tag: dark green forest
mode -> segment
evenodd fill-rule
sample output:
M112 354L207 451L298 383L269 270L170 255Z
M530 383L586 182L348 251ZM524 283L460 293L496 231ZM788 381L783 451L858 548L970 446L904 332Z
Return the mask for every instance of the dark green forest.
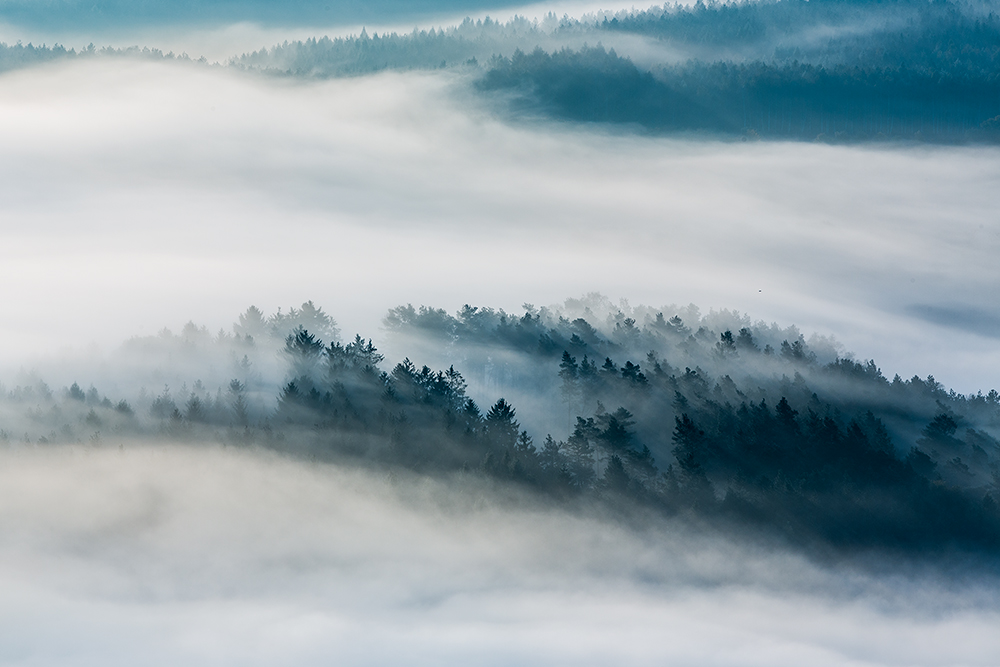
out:
M600 47L549 54L539 49L528 54L518 51L510 58L495 58L477 86L484 91L510 91L516 110L574 121L631 124L648 131L720 134L745 138L802 139L841 141L908 139L943 142L996 141L1000 136L1000 80L996 75L950 74L903 65L892 69L843 65L827 67L797 62L781 64L715 62L660 67L656 72L642 71L628 59Z
M398 307L385 317L386 336L395 348L410 347L414 356L390 365L370 338L340 342L336 323L312 302L269 317L251 307L229 331L212 335L192 323L179 336L168 332L127 342L118 361L158 358L163 368L228 369L230 379L213 384L193 376L179 389L111 396L77 383L55 390L37 378L0 391L0 439L5 447L125 447L134 442L218 442L237 447L261 447L312 460L437 475L460 471L531 492L551 503L599 502L626 513L637 511L686 516L737 531L749 530L807 547L848 551L871 548L924 555L953 549L995 554L1000 546L1000 441L1000 393L962 395L945 389L932 377L884 378L874 361L860 362L836 352L822 340L725 312L703 317L689 308L670 312L642 310L641 321L611 307L603 317L590 308L554 310L526 307L522 316L469 305L453 315L434 308ZM448 364L433 368L419 360L428 356ZM267 359L278 360L275 375L266 370ZM123 374L142 375L142 369L122 368Z

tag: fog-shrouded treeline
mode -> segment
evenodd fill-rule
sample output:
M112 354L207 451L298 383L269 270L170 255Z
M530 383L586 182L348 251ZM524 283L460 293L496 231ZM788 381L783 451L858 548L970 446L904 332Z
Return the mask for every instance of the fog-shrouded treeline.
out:
M994 554L1000 545L1000 441L1000 396L995 390L966 396L944 389L933 377L885 378L873 360L860 362L842 354L835 342L726 311L701 314L696 307L635 308L592 295L550 308L525 307L522 315L468 305L455 314L428 307L397 306L385 316L385 344L403 359L389 364L372 339L341 340L335 321L312 303L268 316L251 306L230 330L212 334L190 323L179 336L168 332L128 341L111 360L134 384L117 381L118 394L81 380L58 388L28 375L1 390L0 440L6 448L42 448L73 444L99 448L127 447L132 441L215 441L231 446L268 448L298 457L431 475L459 471L531 491L555 504L588 498L618 506L696 517L725 527L754 529L804 545L850 549L876 547L920 554L954 548Z
M541 21L517 17L507 21L467 18L459 25L400 34L394 32L288 42L233 58L235 64L298 74L327 75L355 74L394 68L421 68L463 64L472 57L482 62L493 56L510 56L514 49L532 50L536 47L552 50L602 44L649 64L683 64L687 61L780 64L805 63L824 68L843 66L865 69L905 69L948 76L995 76L1000 55L997 48L998 18L989 6L944 0L932 3L910 0L870 3L847 0L802 1L780 0L769 2L717 3L654 7L644 11L599 12L579 18L549 14Z
M315 76L320 77L361 75L385 70L438 69L456 66L466 67L519 48L530 50L540 46L556 49L566 41L536 22L518 16L504 23L487 18L476 21L467 18L458 26L436 29L414 30L406 34L368 32L364 30L357 36L331 38L325 37L289 42L241 55L229 61L236 67L299 76Z
M712 3L597 14L581 19L549 17L542 23L516 19L506 23L468 20L448 29L288 43L233 59L238 66L310 76L361 74L386 69L483 65L478 90L513 92L516 109L577 121L632 124L656 131L691 131L753 137L842 140L899 139L946 141L995 141L1000 135L1000 17L982 7L952 2L913 2L858 3L830 0L819 2Z
M776 64L761 63L693 62L645 71L617 53L597 47L549 54L539 49L530 53L516 52L512 57L495 59L477 86L483 91L511 91L515 109L574 121L633 124L652 131L709 133L748 138L805 139L840 141L906 139L942 142L995 141L1000 138L1000 82L996 73L948 75L936 70L902 65L893 68L840 65L828 67L799 62Z
M98 48L92 44L79 50L56 44L52 46L16 43L10 44L0 42L0 72L12 70L63 60L70 60L105 57L140 58L148 60L165 61L189 61L193 60L186 54L176 54L155 48L134 46L123 48L117 48L106 46ZM205 64L207 59L199 58L198 62Z
M506 112L584 122L619 124L654 132L693 132L729 137L840 141L895 140L949 142L996 142L1000 137L1000 16L990 3L911 0L880 2L778 0L765 2L702 3L590 14L577 18L548 14L542 21L516 17L508 21L468 18L458 25L402 33L369 31L346 37L320 37L284 43L231 58L229 67L295 77L355 76L387 70L451 69L462 73L480 95ZM0 44L0 71L58 58L76 58L94 53L162 56L155 48L83 50Z

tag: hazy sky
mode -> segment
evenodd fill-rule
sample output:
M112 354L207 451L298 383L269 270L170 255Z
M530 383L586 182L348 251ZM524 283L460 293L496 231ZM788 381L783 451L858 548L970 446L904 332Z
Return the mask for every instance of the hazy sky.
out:
M309 83L270 79L193 65L97 59L12 72L0 76L0 277L6 309L0 315L5 369L24 364L34 354L97 342L106 349L134 334L148 334L193 320L214 330L231 324L250 303L269 311L311 299L335 315L348 337L358 332L378 338L379 321L387 308L409 302L455 309L466 303L517 309L523 301L545 306L592 290L646 304L695 303L703 309L728 308L835 337L860 357L874 357L886 373L933 375L964 392L998 385L996 263L1000 234L994 224L1000 198L1000 156L995 148L915 147L842 147L801 143L724 143L658 139L563 125L504 122L465 92L465 82L453 74L397 74Z
M461 476L448 483L364 474L235 449L112 446L109 451L75 447L0 454L0 664L81 666L184 665L660 665L781 667L993 665L1000 648L995 580L933 573L896 564L823 567L795 555L688 530L662 520L646 529L495 496L478 484L464 488Z
M175 25L179 24L212 26L244 21L287 27L302 25L342 25L347 22L414 20L457 13L509 8L523 3L500 0L346 0L206 0L199 2L187 0L64 0L57 5L36 0L1 0L0 15L9 23L42 29L57 29L76 25L80 30Z

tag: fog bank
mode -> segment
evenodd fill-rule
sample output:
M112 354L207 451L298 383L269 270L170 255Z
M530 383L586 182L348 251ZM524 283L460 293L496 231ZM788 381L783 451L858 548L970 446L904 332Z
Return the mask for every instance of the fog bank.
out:
M509 124L466 95L461 74L395 74L306 84L260 78L183 63L161 64L95 59L10 73L0 77L0 142L3 146L0 265L6 309L1 316L3 368L31 367L32 359L95 342L107 349L132 335L179 328L190 319L217 331L253 302L266 311L312 299L337 318L345 335L375 336L386 308L412 301L455 310L466 302L517 309L523 301L543 305L592 290L646 304L697 303L703 308L731 308L834 337L862 358L876 357L886 374L930 375L964 392L994 386L1000 361L988 324L996 320L994 260L1000 235L990 224L1000 196L997 149L913 147L863 148L809 144L700 142L607 134L597 129L551 124Z
M619 519L537 506L523 498L452 479L447 484L405 476L398 478L285 460L269 454L207 446L146 448L139 444L106 442L105 448L75 447L0 451L0 574L5 594L0 605L0 661L7 663L82 665L155 664L329 664L519 664L844 665L991 665L1000 649L995 631L999 610L994 577L975 573L947 578L903 567L819 567L793 555L690 531L675 521L629 527Z

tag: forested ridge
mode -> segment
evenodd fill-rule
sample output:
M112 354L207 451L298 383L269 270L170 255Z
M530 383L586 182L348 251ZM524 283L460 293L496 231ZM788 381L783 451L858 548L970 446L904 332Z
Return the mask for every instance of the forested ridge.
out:
M580 122L627 124L655 132L697 132L741 137L845 141L902 139L946 142L995 141L1000 137L1000 17L965 3L904 1L878 2L780 0L776 2L714 3L601 13L580 19L549 17L540 23L517 18L507 23L469 19L453 28L293 42L245 55L232 61L235 66L305 76L355 75L388 69L481 68L475 87L482 92L501 91L513 98L512 110Z
M629 57L598 46L547 52L539 49L494 59L480 84L480 89L513 91L520 106L575 121L631 123L653 131L689 131L790 139L851 140L919 139L937 141L996 141L1000 127L1000 17L961 3L900 1L872 3L843 1L805 2L797 1L696 5L692 8L624 13L599 23L601 31L644 35L687 54L676 62L636 66Z
M656 133L691 133L732 138L841 141L997 142L1000 138L1000 18L991 5L952 1L892 0L877 3L848 0L778 0L774 1L663 6L641 11L600 12L577 18L549 16L538 22L518 16L506 22L468 18L458 25L400 33L363 30L357 35L291 41L235 56L227 62L231 68L273 75L312 78L367 75L386 70L455 70L486 100L516 117L545 117L576 122L610 124ZM53 60L100 55L174 58L151 48L75 50L20 44L0 46L0 71Z
M659 68L656 72L643 72L628 59L598 47L549 54L539 49L529 53L517 52L510 58L496 58L477 86L484 91L512 91L515 109L581 122L630 123L650 131L707 133L754 138L810 139L836 141L907 139L938 141L997 141L1000 131L1000 79L995 75L950 75L904 64L892 69L841 65L827 67L805 63L690 63Z
M926 553L955 548L993 553L1000 547L1000 441L1000 394L963 395L944 389L933 377L885 378L873 361L859 362L841 353L833 342L724 311L703 316L695 309L619 309L597 298L570 302L560 309L526 307L522 315L468 306L454 314L431 308L396 307L385 318L387 341L414 354L390 365L372 340L358 336L343 344L334 320L311 303L269 316L251 307L230 330L213 335L191 323L180 333L132 339L122 347L117 363L148 363L125 371L153 382L169 371L197 372L178 388L141 389L110 396L80 382L55 390L36 377L0 391L0 439L5 447L131 447L133 442L217 441L231 446L268 448L298 457L434 475L461 472L531 491L556 504L588 499L619 507L693 516L734 528L761 531L798 543L847 549L876 548ZM445 362L433 369L420 358Z

